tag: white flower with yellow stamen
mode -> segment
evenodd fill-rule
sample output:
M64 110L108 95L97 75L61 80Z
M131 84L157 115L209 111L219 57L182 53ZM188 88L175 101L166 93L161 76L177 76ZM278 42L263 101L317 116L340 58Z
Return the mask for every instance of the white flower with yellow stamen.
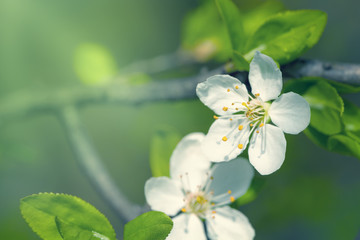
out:
M203 154L201 145L205 135L201 133L192 133L183 138L177 146L172 155L170 161L170 174L171 178L165 177L150 178L145 185L145 196L148 203L153 210L161 211L173 217L174 226L167 240L174 240L192 239L201 240L206 240L205 225L209 239L214 240L223 240L236 239L249 240L254 238L255 233L246 216L227 205L239 197L246 193L254 174L254 170L246 159L236 159L230 162L216 164L212 167L209 159Z
M281 72L274 61L269 57L257 51L250 65L249 79L252 94L248 93L246 86L237 79L228 75L216 75L209 78L203 83L198 84L196 91L198 96L203 103L214 111L218 116L214 116L215 121L210 128L203 145L205 153L214 162L229 161L242 153L250 140L248 152L250 162L257 170L262 175L270 174L279 169L284 161L286 148L286 141L283 132L291 134L297 134L305 129L308 125L310 121L310 107L306 100L298 94L291 92L280 95L282 88L282 76Z

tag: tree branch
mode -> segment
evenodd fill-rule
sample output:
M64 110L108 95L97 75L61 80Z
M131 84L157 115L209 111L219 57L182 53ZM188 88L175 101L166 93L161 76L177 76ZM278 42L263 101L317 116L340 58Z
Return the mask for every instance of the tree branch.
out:
M318 60L311 60L299 59L289 64L284 66L283 66L282 70L285 76L292 78L308 77L311 76L322 77L331 80L348 84L360 85L360 64L339 63L335 63L325 62Z
M146 84L138 85L134 85L114 83L103 87L82 87L52 90L53 91L27 91L16 94L4 99L0 105L0 121L9 121L23 117L29 114L40 112L50 112L68 105L80 105L82 106L96 103L101 104L137 104L161 101L172 101L196 98L195 90L198 83L203 81L208 77L217 74L224 73L224 67L222 66L210 71L203 71L195 76L188 77L169 80L155 81ZM317 60L307 60L301 59L282 67L284 77L292 77L317 76L344 83L360 85L360 65L356 64L334 63L328 63ZM236 76L242 81L246 81L247 73L241 73Z
M112 209L117 216L125 223L138 216L141 212L141 208L138 206L131 203L119 189L113 181L103 165L101 160L95 150L81 123L76 109L71 106L67 106L60 109L59 114L60 119L63 125L71 146L76 156L78 164L88 178L95 189L99 194Z

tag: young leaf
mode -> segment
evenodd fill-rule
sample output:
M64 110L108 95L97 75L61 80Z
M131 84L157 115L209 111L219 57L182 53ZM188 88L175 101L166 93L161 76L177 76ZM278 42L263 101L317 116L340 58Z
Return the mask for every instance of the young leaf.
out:
M81 45L76 49L74 59L74 65L75 71L79 78L84 84L89 85L100 85L106 83L112 77L117 73L116 63L113 57L109 51L104 47L97 44L87 43Z
M335 135L328 138L328 146L329 150L345 155L353 156L358 158L359 160L360 158L360 142L358 142L350 137L349 137L345 135Z
M267 19L276 14L285 10L285 7L282 2L275 0L269 0L259 4L254 8L247 11L242 11L243 17L243 23L245 38L247 39L263 24L264 24Z
M164 213L155 211L151 211L143 214L134 219L125 225L124 234L124 240L164 240L168 235L173 227L173 223L171 219Z
M115 240L115 232L107 218L94 207L81 199L70 195L49 193L39 193L23 198L20 202L20 209L23 217L35 233L36 233L43 239L59 240L66 239L90 239L82 237L89 236L89 232L92 232L91 239L104 239ZM77 236L82 238L73 238Z
M246 42L246 38L244 36L243 24L240 12L236 5L230 0L216 0L216 3L221 16L224 22L225 27L226 27L231 44L233 50L242 53Z
M169 176L169 162L172 152L175 148L177 144L181 139L181 135L173 129L169 128L164 128L157 131L152 138L150 148L150 165L152 173L154 177L165 176Z
M69 224L61 220L57 217L55 217L55 221L59 232L63 239L66 240L109 240L109 238L94 231L86 230L88 229L83 229L77 225Z
M287 63L297 58L304 52L316 44L321 36L327 21L327 14L318 10L299 10L297 11L288 11L280 13L272 17L261 26L247 42L244 58L248 60L251 60L256 50L258 50L267 55L268 55L281 64Z
M214 1L204 1L199 7L189 13L185 18L182 27L182 46L183 48L191 51L196 59L200 61L206 61L213 58L220 61L226 61L231 55L231 46L224 26L220 18L216 5Z
M335 134L341 132L342 128L342 122L341 117L344 109L343 100L338 94L335 88L334 88L329 84L323 81L320 81L315 85L311 87L307 90L303 96L308 102L311 108L311 118L310 125L317 130L324 134L329 135Z
M360 91L360 86L358 85L352 85L339 82L335 81L329 81L329 82L332 86L336 88L339 94L357 93L359 93Z

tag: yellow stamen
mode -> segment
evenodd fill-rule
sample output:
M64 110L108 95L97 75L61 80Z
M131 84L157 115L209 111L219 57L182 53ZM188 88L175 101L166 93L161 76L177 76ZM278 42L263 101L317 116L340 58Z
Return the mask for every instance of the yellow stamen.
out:
M230 92L230 89L227 89L227 92Z
M212 216L213 219L215 219L215 216Z
M262 123L258 126L263 127L264 125L264 123Z
M228 190L228 194L231 194L233 192L230 190Z
M239 144L238 147L239 149L243 149L243 144Z
M240 109L236 108L234 109L238 110Z
M217 120L219 117L215 115L212 117Z
M235 86L236 89L239 89L239 86Z
M184 208L181 209L182 212L186 212L187 210Z
M228 107L223 107L223 111L227 111L228 109Z
M215 206L215 203L211 203L212 206Z
M230 104L232 105L236 104L234 103Z
M244 129L243 128L243 125L239 125L238 128L240 130Z
M259 130L257 130L256 133L259 133Z
M251 123L250 125L252 128L253 124L253 123Z
M212 176L209 178L212 180L215 178Z
M258 93L254 95L256 96L254 97L259 97L261 95Z
M214 214L217 212L214 210L211 212Z
M222 139L224 142L228 140L226 136L225 135Z
M230 122L231 121L234 119L230 118Z
M235 199L232 195L230 198L231 203L232 202L236 201L235 200Z

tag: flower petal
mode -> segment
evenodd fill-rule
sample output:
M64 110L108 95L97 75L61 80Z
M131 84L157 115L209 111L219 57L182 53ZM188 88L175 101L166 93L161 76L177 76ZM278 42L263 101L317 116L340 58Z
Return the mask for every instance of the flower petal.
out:
M166 177L158 177L156 178L150 178L145 184L145 195L146 199L152 210L162 211L166 214L171 216L177 214L184 205L183 199L184 195L182 191L177 186L176 182Z
M208 133L205 138L203 142L203 147L204 153L208 156L211 161L215 162L228 161L233 159L239 155L246 147L248 142L250 131L249 123L247 119L235 119L231 121L228 119L217 119L211 126ZM239 125L243 126L241 130L239 130Z
M195 191L198 185L202 185L206 180L206 174L210 169L211 162L209 158L207 158L202 149L201 144L205 137L204 133L191 133L186 136L179 142L171 156L170 161L170 177L176 180L180 180L180 176L187 177L186 181L183 181L183 186L186 190Z
M310 107L307 101L303 97L298 94L291 92L282 94L282 95L272 103L269 110L269 114L272 122L282 129L286 133L293 134L297 134L305 129L309 125L310 121Z
M252 179L254 175L254 170L248 160L243 158L238 158L228 162L217 163L212 169L211 174L213 178L210 183L209 190L214 192L213 196L212 201L223 204L227 204L231 202L231 196L235 199L245 194L251 183Z
M167 240L193 239L200 240L206 240L206 237L203 224L199 218L196 215L192 214L180 214L180 215L172 219L173 221L173 227L170 233L166 239Z
M265 102L277 98L281 92L283 83L282 80L282 74L273 59L257 51L253 59L250 64L249 80L252 90L253 95L260 94L260 98Z
M255 232L247 217L239 211L238 211L227 206L219 208L215 208L216 212L214 215L210 215L206 218L206 222L208 233L209 238L212 240L227 240L231 239L248 240L252 240L255 236Z
M260 134L255 133L252 137L248 151L249 157L250 162L260 174L265 175L271 174L280 168L285 158L286 144L286 140L283 133L281 129L275 126L269 124L265 124L263 131L260 132Z
M228 75L216 75L209 78L204 82L198 84L196 90L197 95L202 102L211 109L217 114L222 115L231 114L239 111L235 109L237 106L241 107L241 102L248 102L248 93L245 85L243 84L237 79ZM231 104L234 103L234 105Z

